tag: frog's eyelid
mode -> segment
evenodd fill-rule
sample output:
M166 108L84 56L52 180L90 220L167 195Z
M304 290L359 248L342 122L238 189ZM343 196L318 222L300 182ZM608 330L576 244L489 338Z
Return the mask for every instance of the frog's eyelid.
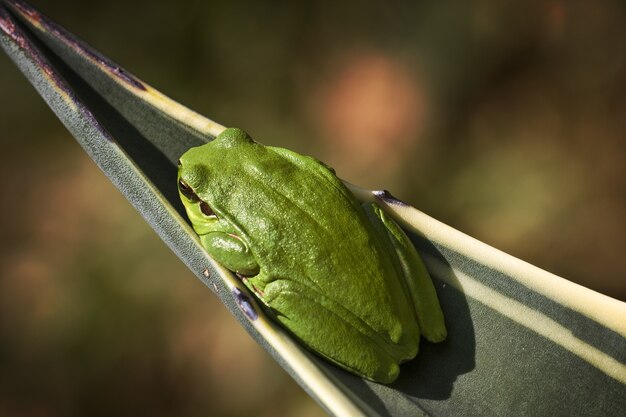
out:
M202 201L200 204L200 210L204 215L208 217L217 218L216 214L213 211L210 207L207 202Z
M187 198L192 202L196 202L200 200L193 190L184 180L180 179L178 185L180 192Z

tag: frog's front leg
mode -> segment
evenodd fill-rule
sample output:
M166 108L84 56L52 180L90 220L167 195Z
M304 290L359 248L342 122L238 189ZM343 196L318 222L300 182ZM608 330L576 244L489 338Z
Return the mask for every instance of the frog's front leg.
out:
M200 236L201 243L211 257L230 270L238 274L245 276L252 276L258 274L259 270L259 266L254 256L244 241L234 234L219 231L215 231Z
M375 203L364 203L363 208L377 233L389 248L393 254L397 255L399 274L406 282L405 286L412 300L421 332L426 339L432 342L439 342L445 340L447 333L443 315L432 280L421 258L409 238L395 221Z

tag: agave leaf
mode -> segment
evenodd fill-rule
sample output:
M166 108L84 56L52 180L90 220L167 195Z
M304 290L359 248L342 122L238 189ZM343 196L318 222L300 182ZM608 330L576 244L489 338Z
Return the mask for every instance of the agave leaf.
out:
M423 343L417 359L403 366L399 380L388 386L365 381L324 362L304 350L281 329L268 320L240 282L206 255L183 214L182 204L178 200L175 183L177 158L187 149L213 139L224 127L174 102L107 59L22 1L5 0L0 8L0 44L90 156L176 254L213 291L253 337L332 415L621 415L626 406L626 304L553 275L496 250L437 221L381 191L370 191L349 185L360 199L379 202L406 228L432 274L448 322L449 340L437 346Z

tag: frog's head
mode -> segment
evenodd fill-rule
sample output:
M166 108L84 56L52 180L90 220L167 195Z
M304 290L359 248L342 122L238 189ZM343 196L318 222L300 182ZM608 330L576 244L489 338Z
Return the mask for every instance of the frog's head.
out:
M212 230L211 225L217 221L217 217L208 202L203 192L206 188L208 172L203 166L194 163L186 158L187 153L179 159L178 180L178 189L180 198L183 204L195 230L200 235L205 234Z
M220 207L216 207L216 202L220 200L212 195L215 191L215 183L220 176L226 175L230 168L236 169L236 165L241 162L242 156L246 154L245 147L256 144L245 131L235 128L226 129L212 141L198 147L191 148L180 157L178 168L178 189L180 197L195 230L200 236L213 230L220 214Z

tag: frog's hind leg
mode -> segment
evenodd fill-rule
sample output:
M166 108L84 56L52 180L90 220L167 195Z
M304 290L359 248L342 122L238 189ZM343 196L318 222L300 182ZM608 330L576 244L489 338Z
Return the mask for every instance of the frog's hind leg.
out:
M399 261L397 266L400 270L400 274L405 280L405 286L412 300L422 335L431 342L439 342L444 340L447 335L444 318L432 280L421 258L409 238L396 222L383 210L375 203L364 203L363 208L368 218L378 233L385 241L391 252L396 254Z

